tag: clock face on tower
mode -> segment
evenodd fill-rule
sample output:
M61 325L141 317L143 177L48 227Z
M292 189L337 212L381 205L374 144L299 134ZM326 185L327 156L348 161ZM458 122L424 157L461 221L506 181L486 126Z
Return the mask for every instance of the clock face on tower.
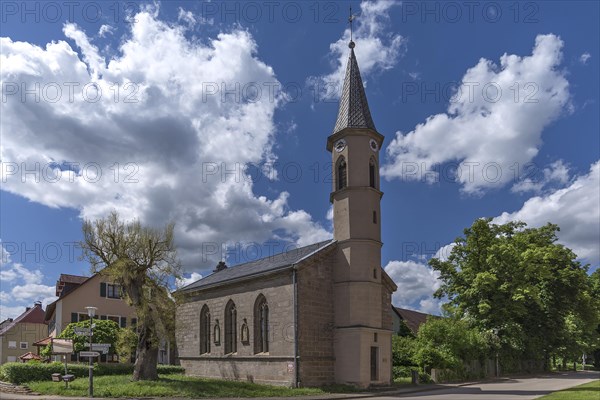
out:
M335 149L338 153L344 150L346 146L346 141L343 139L341 139L337 141L334 146Z
M379 148L377 142L373 139L371 139L369 143L369 145L372 151L377 152Z

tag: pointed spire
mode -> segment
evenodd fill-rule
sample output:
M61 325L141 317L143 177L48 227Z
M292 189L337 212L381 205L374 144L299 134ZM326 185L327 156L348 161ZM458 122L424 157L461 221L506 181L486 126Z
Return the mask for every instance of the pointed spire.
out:
M333 132L334 134L345 128L367 128L376 130L369 108L358 65L354 51L355 43L351 40L349 44L350 50L350 54L347 67L341 96L340 98L338 115L335 127Z

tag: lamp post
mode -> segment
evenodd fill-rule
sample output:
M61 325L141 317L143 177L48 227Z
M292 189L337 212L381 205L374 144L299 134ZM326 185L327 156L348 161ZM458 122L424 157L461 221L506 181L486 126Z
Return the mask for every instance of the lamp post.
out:
M89 306L84 308L87 308L88 315L90 318L89 348L90 352L92 349L93 327L93 319L95 315L97 307ZM89 397L92 398L93 396L93 357L89 357Z

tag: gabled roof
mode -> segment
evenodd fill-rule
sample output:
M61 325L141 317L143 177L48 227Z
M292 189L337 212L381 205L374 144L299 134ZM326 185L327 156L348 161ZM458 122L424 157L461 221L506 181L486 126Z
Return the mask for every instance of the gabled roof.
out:
M4 334L10 330L19 323L35 323L44 324L45 320L44 316L45 316L44 310L42 309L41 304L36 304L35 306L28 309L10 323L5 325L0 331L0 335Z
M432 315L412 310L395 307L392 307L396 313L405 323L410 330L416 335L418 331L420 326L426 322L428 317L438 318Z
M199 280L178 290L180 292L186 292L224 284L231 281L254 277L267 273L285 269L293 266L335 243L333 239L294 249L281 253L221 270Z
M61 277L65 275L71 277L81 278L81 282L74 287L66 293L62 293L55 301L47 305L46 310L45 317L45 321L50 321L50 319L55 310L57 302L60 301L78 289L85 283L95 277L99 273L95 273L89 277L79 276L73 275L61 274Z
M336 124L332 134L334 134L346 128L368 128L376 131L374 123L372 119L358 65L354 51L354 42L350 42L350 54L348 62L342 91L340 99L339 108Z
M89 278L86 276L82 276L67 274L61 274L58 280L58 281L62 282L69 283L81 284L87 280Z

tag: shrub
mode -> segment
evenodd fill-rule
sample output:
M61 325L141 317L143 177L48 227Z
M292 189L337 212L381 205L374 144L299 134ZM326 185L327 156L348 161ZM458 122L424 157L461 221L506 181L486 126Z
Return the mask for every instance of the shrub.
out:
M0 367L0 379L8 381L15 384L19 384L27 382L50 380L53 373L64 373L64 364L59 362L47 363L49 364L35 363L6 363ZM133 373L133 365L129 364L95 364L94 369L94 374L98 376L107 375L127 375ZM68 364L68 372L78 377L88 377L88 366L85 364ZM184 369L180 366L164 365L158 365L158 374L164 374L183 373Z

